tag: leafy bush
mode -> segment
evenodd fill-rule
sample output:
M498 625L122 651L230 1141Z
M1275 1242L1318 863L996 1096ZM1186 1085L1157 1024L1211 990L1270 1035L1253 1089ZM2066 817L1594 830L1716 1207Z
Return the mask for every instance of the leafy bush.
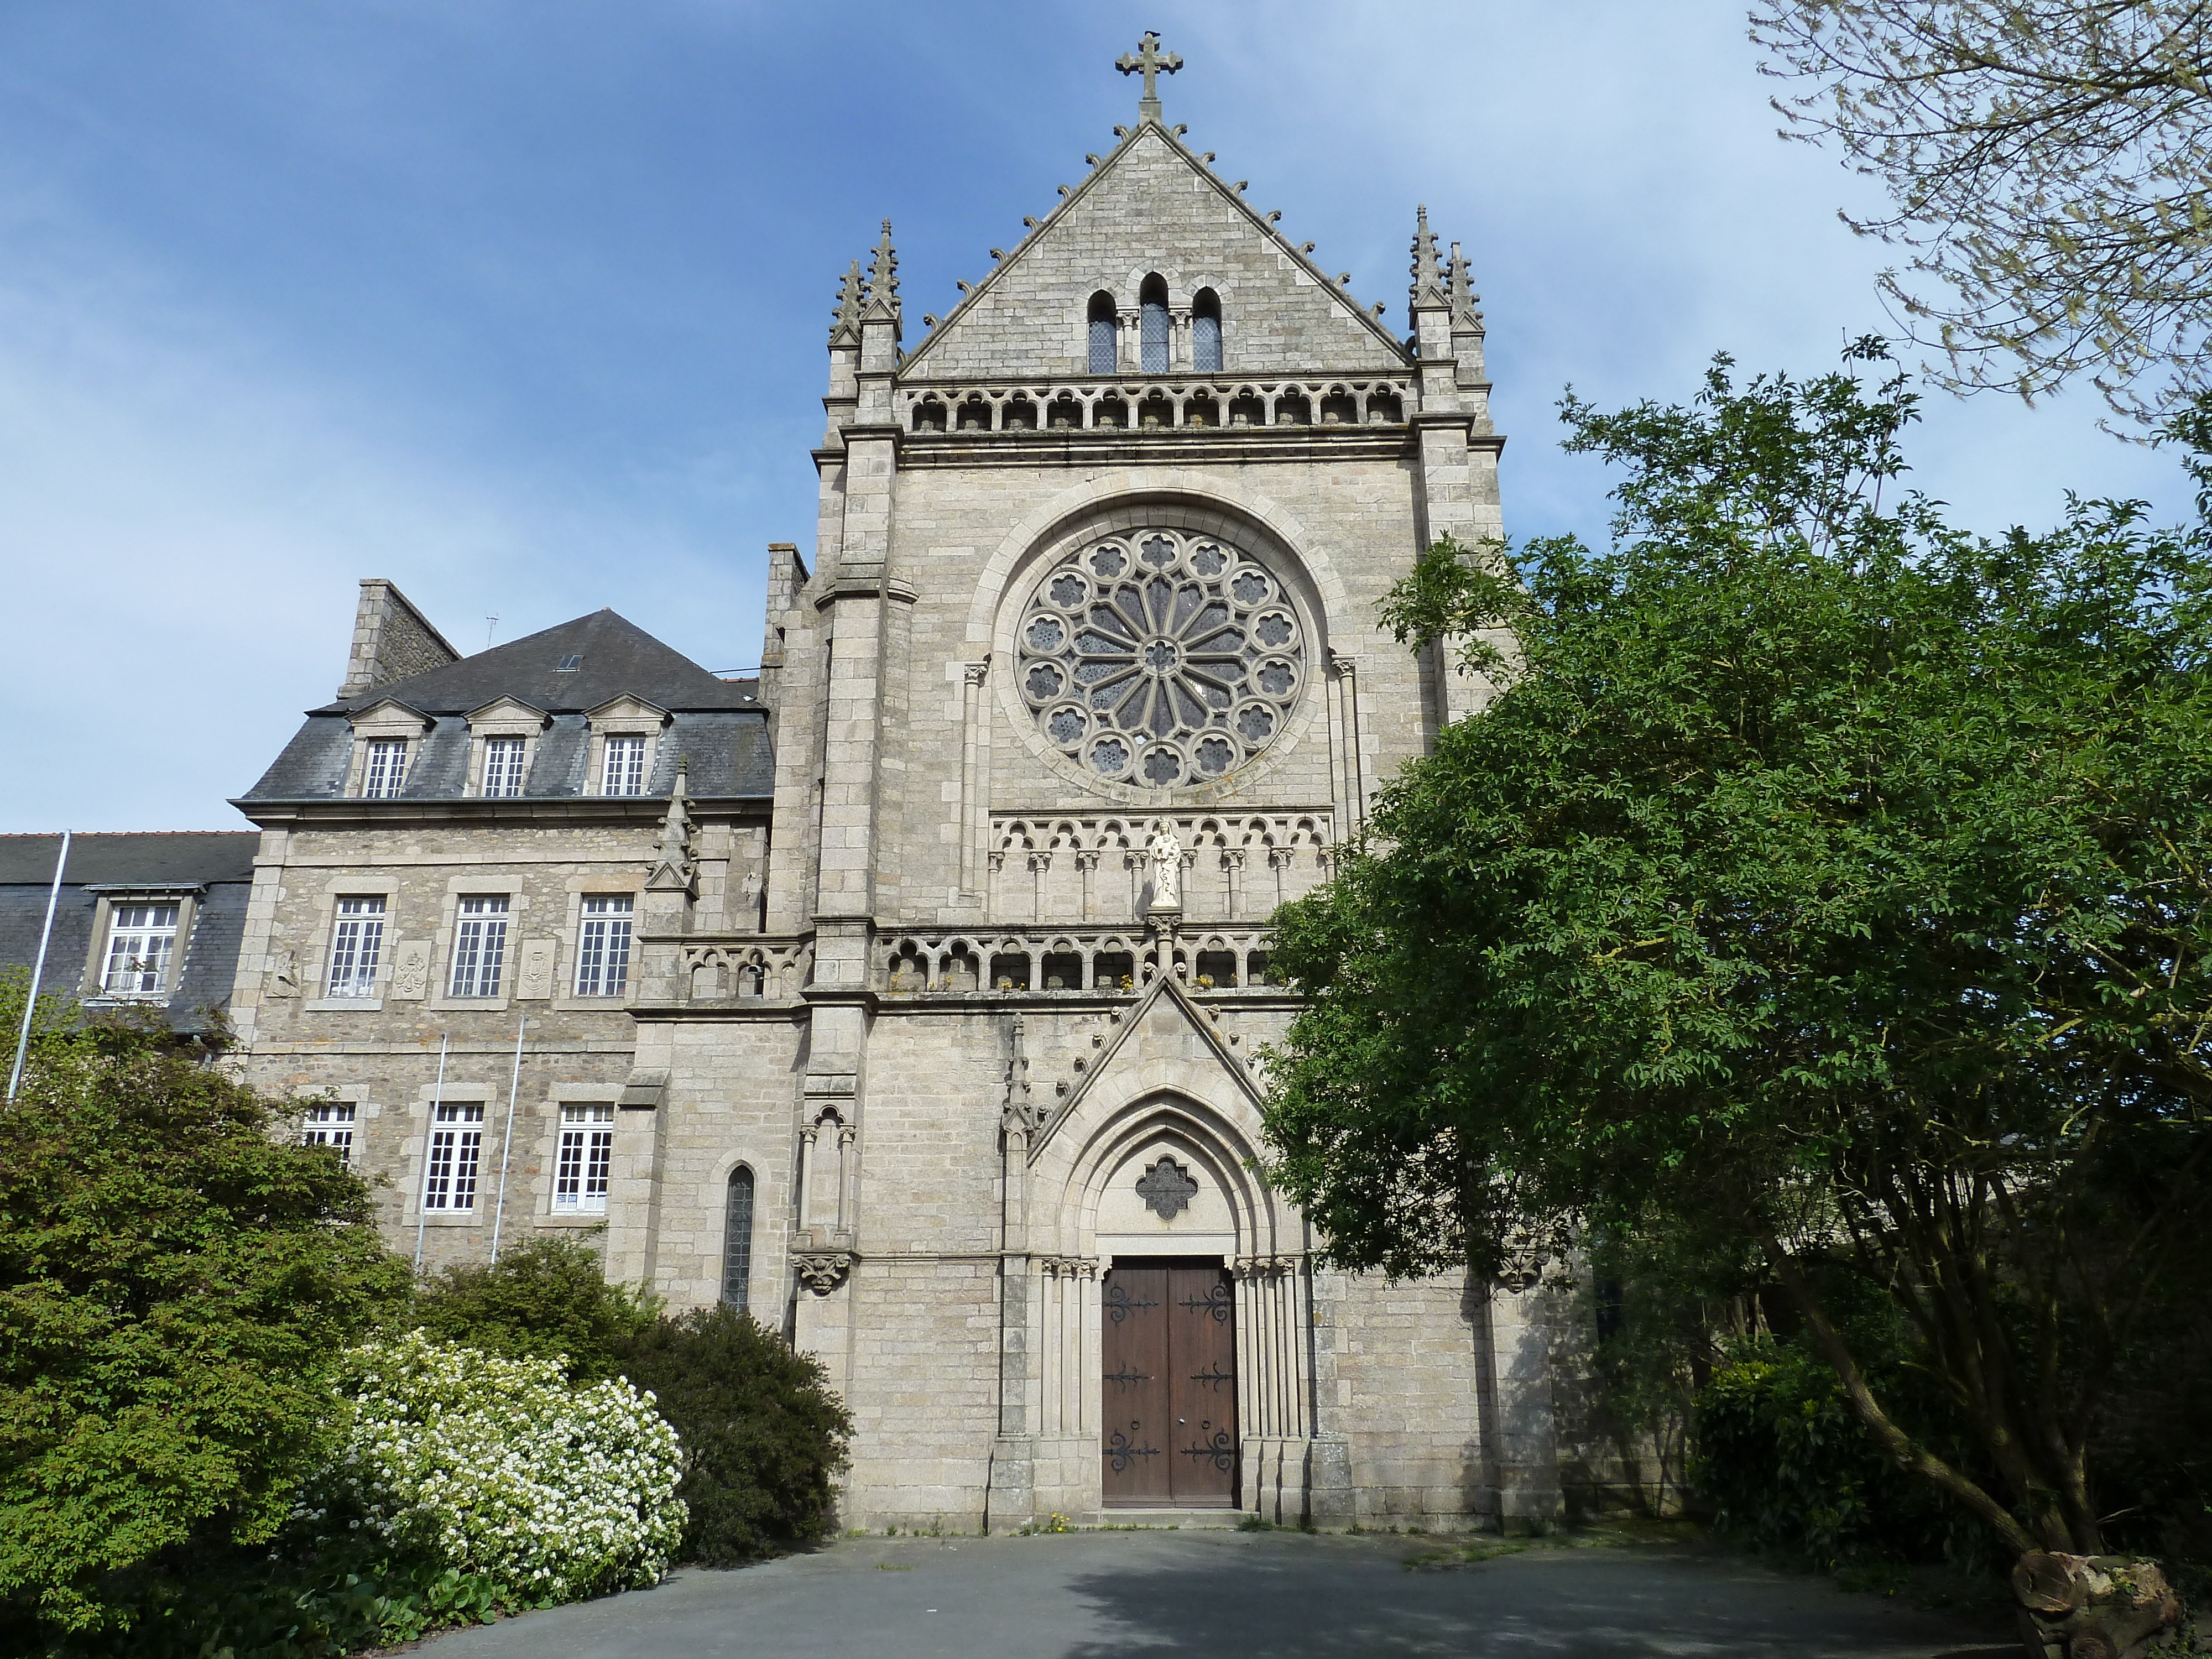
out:
M832 1528L835 1475L843 1464L852 1419L830 1389L819 1361L793 1352L750 1317L725 1305L659 1321L630 1346L629 1376L648 1389L682 1438L686 1468L680 1492L690 1509L684 1557L711 1565L732 1565L823 1540Z
M1827 1364L1796 1341L1742 1341L1696 1394L1690 1481L1719 1532L1794 1561L1823 1569L1865 1556L1987 1565L1994 1541L1985 1525L1900 1468L1878 1449ZM1875 1380L1893 1400L1909 1394L1910 1384L1897 1368Z
M16 1652L51 1644L61 1632L123 1627L137 1607L118 1579L166 1552L237 1540L265 1547L289 1512L296 1481L322 1455L328 1434L331 1362L400 1295L407 1269L378 1242L368 1188L327 1153L274 1137L287 1112L208 1065L150 1018L81 1024L62 1009L43 1009L19 1099L0 1109L0 1648ZM22 1008L21 975L0 983L0 1023L12 1032Z
M497 1264L454 1267L421 1282L405 1319L438 1338L512 1358L563 1358L570 1379L582 1383L605 1380L622 1374L621 1351L653 1322L656 1310L651 1297L606 1281L599 1253L589 1244L574 1237L535 1238L504 1253Z
M657 1582L684 1533L685 1507L675 1494L682 1468L677 1435L644 1395L617 1380L572 1389L554 1360L504 1358L414 1334L365 1346L349 1355L349 1423L320 1509L307 1518L361 1526L397 1551L485 1581L501 1607L543 1606Z

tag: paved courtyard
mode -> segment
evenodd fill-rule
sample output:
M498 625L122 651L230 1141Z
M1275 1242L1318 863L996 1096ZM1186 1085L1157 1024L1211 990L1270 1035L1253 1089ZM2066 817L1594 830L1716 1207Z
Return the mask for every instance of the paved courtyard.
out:
M866 1538L741 1571L681 1571L660 1587L449 1635L426 1645L436 1659L700 1659L715 1656L775 1656L775 1659L1106 1659L1107 1656L1728 1656L1729 1659L2010 1659L2021 1650L1988 1622L1917 1610L1902 1599L1842 1592L1829 1583L1666 1546L1540 1548L1443 1569L1408 1561L1444 1553L1438 1539L1152 1530L1014 1538Z

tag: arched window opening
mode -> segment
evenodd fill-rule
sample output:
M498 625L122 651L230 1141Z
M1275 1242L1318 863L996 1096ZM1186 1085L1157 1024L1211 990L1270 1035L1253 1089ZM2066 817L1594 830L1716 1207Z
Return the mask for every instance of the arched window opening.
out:
M742 1313L750 1311L750 1279L755 1184L753 1171L741 1164L732 1170L728 1178L726 1206L725 1258L721 1300Z
M1117 371L1117 320L1115 301L1109 294L1101 291L1092 295L1088 307L1088 372L1093 374L1112 374Z
M1139 289L1141 370L1145 374L1161 374L1169 372L1170 323L1164 279L1155 274L1147 276Z
M1218 295L1212 289L1201 289L1194 301L1192 325L1193 366L1194 372L1204 374L1221 373L1223 367L1223 344L1221 308Z

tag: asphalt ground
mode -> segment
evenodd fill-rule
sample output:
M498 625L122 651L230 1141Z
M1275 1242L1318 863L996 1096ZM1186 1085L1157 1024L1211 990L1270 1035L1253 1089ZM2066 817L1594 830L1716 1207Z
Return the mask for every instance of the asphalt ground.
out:
M737 1571L682 1570L656 1588L535 1613L431 1639L420 1649L439 1659L702 1659L715 1656L774 1656L775 1659L1103 1659L1106 1656L1728 1656L1729 1659L2014 1659L2021 1650L1985 1609L1978 1617L1916 1607L1907 1597L1843 1591L1824 1578L1781 1574L1735 1558L1665 1544L1545 1545L1469 1561L1456 1542L1438 1538L1137 1529L1018 1537L854 1537L812 1553Z

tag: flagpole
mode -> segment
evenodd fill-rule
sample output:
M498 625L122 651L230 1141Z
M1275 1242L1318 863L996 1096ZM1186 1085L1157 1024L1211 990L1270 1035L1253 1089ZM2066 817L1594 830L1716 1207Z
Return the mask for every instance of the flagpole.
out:
M15 1099L25 1066L32 1027L60 889L62 885L72 833L65 829L62 836L18 1041L6 1097L10 1103Z
M414 1271L419 1276L422 1267L427 1218L427 1176L438 1107L441 1099L449 1036L441 1033L441 1052L433 1100L429 1107L423 1145L423 1159L421 1180L418 1185L418 1226L414 1258Z
M510 1084L509 1109L507 1117L491 1249L491 1262L495 1265L498 1258L514 1120L526 1020L525 1017L519 1019L515 1050Z

